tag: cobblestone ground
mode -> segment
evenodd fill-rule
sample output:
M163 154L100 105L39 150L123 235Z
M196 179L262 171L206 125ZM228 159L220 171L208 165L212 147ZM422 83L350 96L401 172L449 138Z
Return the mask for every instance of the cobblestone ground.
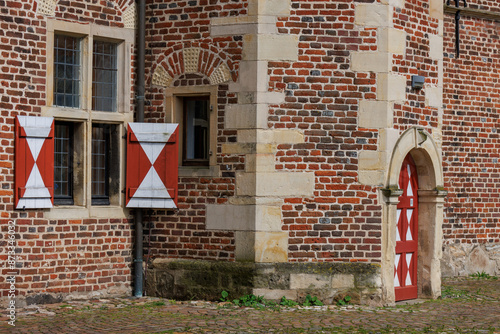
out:
M443 299L392 307L377 308L350 306L346 307L328 306L311 309L297 308L264 309L244 308L205 302L177 302L155 298L132 299L128 298L71 302L61 304L33 306L18 311L16 327L8 326L5 310L0 316L0 333L136 333L423 333L500 333L500 280L463 278L445 281L443 287Z

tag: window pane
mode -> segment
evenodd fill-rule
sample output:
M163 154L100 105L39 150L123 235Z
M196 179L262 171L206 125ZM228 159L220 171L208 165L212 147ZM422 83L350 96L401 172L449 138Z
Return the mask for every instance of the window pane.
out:
M72 165L73 143L73 126L69 123L60 123L56 122L55 126L54 161L54 197L56 204L73 204L72 184L73 180L72 179L73 169Z
M117 48L116 44L102 41L94 41L93 48L92 101L92 110L116 112L117 72Z
M207 164L209 156L209 103L208 99L192 98L186 98L185 101L185 160L195 160L200 162L200 164Z
M109 178L108 174L109 170L109 162L110 132L110 126L103 124L94 124L92 127L92 160L91 164L92 174L92 203L95 205L109 205Z
M78 108L79 106L80 84L80 38L61 35L54 35L54 105L59 106Z

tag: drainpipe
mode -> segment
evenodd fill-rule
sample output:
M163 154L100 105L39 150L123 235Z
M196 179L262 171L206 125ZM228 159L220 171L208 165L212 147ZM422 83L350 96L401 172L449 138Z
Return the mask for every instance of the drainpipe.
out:
M137 46L137 61L136 102L136 122L144 122L144 106L145 84L145 70L144 66L145 60L145 0L138 0L138 23ZM137 207L135 215L135 233L136 243L134 265L135 276L134 295L136 297L143 297L143 210Z

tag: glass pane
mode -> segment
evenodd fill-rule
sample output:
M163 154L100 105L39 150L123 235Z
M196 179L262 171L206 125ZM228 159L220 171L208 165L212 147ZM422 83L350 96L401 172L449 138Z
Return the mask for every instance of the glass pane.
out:
M193 99L185 99L186 107L186 124L185 133L186 137L185 160L208 160L209 146L208 140L209 138L209 100Z
M92 127L92 163L91 161L92 169L92 199L109 199L108 161L110 140L110 126L103 124L94 124Z
M72 198L72 174L73 170L72 165L72 154L73 150L72 146L73 126L68 123L55 123L54 164L54 195L55 199L60 198Z
M78 108L79 106L80 84L80 39L75 37L60 35L55 35L54 42L54 105L59 106Z
M112 112L116 111L117 79L117 45L113 43L100 41L94 41L93 46L93 71L92 76L93 80L92 89L92 110L107 111Z

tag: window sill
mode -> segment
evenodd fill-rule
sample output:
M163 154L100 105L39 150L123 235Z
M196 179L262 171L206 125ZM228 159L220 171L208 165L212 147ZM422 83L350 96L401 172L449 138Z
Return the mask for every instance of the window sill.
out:
M204 167L198 166L179 166L178 172L178 176L181 177L219 177L220 175L220 170L219 166L211 166L207 167L203 166Z
M90 207L68 206L56 206L51 209L44 212L44 217L47 219L70 219L103 218L115 218L119 219L128 218L129 214L128 215L129 210L118 206L94 206Z

